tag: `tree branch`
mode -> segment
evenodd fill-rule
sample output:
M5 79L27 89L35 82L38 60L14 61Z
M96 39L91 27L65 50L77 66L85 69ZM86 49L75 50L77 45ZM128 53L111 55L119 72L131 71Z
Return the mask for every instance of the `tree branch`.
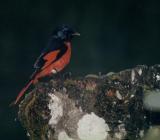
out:
M72 78L72 76L65 78L58 75L51 78L51 80L41 80L29 94L25 98L21 103L19 107L19 118L22 124L27 131L31 140L111 140L130 139L134 140L143 137L144 133L149 129L153 122L151 111L144 109L143 101L145 94L160 89L160 80L159 76L160 72L160 65L157 65L150 67L143 65L134 68L122 71L118 73L110 73L106 75L89 75L85 77L76 78Z

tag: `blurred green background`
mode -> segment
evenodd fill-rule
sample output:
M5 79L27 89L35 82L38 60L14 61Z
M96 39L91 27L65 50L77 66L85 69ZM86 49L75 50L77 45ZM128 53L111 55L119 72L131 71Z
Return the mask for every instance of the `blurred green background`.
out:
M84 75L88 73L96 73L100 72L105 73L112 71L118 72L118 71L135 66L139 64L143 64L152 65L158 63L160 59L159 55L160 47L160 1L150 0L89 0L68 0L64 1L60 0L0 0L0 51L1 52L0 59L0 139L9 140L23 140L27 139L24 129L21 126L18 121L15 121L17 109L9 108L8 105L14 99L33 71L32 67L34 62L47 42L51 32L58 24L66 23L76 28L81 33L81 37L73 40L72 55L72 59L67 71L71 71L75 75Z

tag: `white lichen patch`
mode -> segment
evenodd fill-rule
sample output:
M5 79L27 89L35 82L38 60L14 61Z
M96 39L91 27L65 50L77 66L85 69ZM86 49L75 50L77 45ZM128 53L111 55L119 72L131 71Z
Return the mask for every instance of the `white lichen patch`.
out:
M136 95L133 94L129 97L132 98Z
M118 89L116 92L116 97L120 100L122 100L122 96L119 91Z
M145 94L145 98L144 96L143 102L145 109L147 109L153 111L153 110L156 111L160 111L160 101L159 103L160 99L160 90L155 90L151 91L147 91Z
M58 140L74 140L68 136L65 131L61 131L58 136Z
M118 124L118 129L119 131L115 133L115 138L119 139L123 139L126 135L127 133L125 129L125 125L123 123L119 125Z
M123 136L122 135L120 132L116 132L115 134L115 138L120 139L122 139Z
M135 77L135 71L133 69L131 72L131 82L134 83Z
M51 98L49 102L48 107L49 108L51 112L50 111L51 119L49 120L49 124L52 128L53 127L58 123L60 119L63 115L63 105L61 99L56 96L53 94L49 94L50 98Z
M144 137L144 130L140 130L139 135L141 138Z
M51 135L51 131L48 131L47 134L48 139L50 139Z
M115 101L112 102L114 106L115 105L118 103Z
M142 74L142 69L140 69L137 71L140 77Z
M28 131L26 135L29 137L30 137L30 135Z
M159 81L160 79L160 75L156 75L156 81Z
M94 113L90 113L92 114L87 114L85 115L79 120L78 125L77 133L80 139L81 140L106 140L107 138L108 133L109 129L108 125L106 124L104 119L102 118L101 118Z
M125 104L129 102L129 100L125 100L124 103Z

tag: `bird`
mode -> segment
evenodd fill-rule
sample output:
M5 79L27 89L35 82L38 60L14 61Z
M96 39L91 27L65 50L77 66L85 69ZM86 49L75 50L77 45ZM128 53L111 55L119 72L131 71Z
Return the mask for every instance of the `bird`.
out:
M43 50L40 55L37 59L34 64L34 68L35 70L24 87L19 93L15 100L15 101L12 102L11 105L16 105L20 100L25 93L31 85L35 85L38 81L40 78L48 76L54 74L56 74L61 71L69 64L71 56L71 40L72 40L74 36L79 36L81 35L77 32L71 27L67 25L59 25L51 34L51 36L48 42L48 44Z

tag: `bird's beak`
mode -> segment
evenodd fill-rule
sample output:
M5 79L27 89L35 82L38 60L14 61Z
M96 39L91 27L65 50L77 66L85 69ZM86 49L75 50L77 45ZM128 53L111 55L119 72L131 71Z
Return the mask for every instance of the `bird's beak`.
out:
M76 32L71 35L73 36L80 36L80 33Z

